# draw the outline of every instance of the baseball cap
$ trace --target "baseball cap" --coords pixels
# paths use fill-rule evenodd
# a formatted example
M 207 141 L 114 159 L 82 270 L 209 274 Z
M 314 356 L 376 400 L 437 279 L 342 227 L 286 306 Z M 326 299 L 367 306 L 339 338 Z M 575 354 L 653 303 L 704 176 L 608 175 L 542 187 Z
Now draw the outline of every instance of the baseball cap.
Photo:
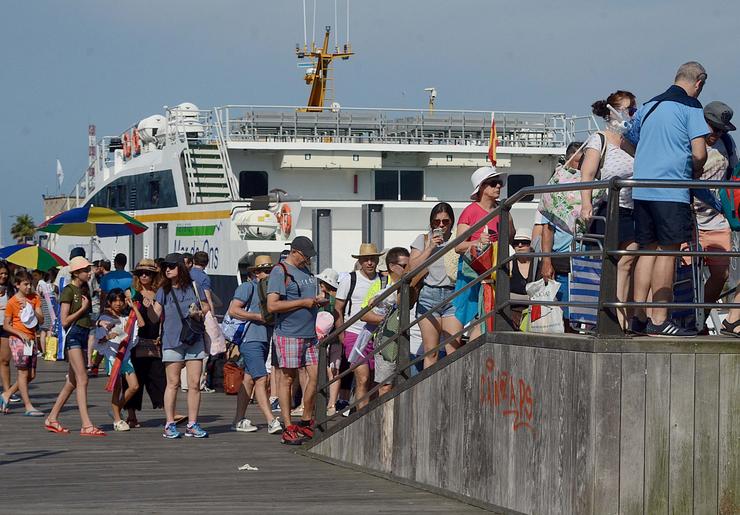
M 296 250 L 302 253 L 305 257 L 310 258 L 316 256 L 316 252 L 312 241 L 307 237 L 303 236 L 299 236 L 294 238 L 290 245 L 291 250 Z
M 164 263 L 169 264 L 184 264 L 184 259 L 183 254 L 177 253 L 169 253 L 164 259 Z
M 707 122 L 710 126 L 716 129 L 726 131 L 733 131 L 737 129 L 731 122 L 734 112 L 727 104 L 719 101 L 714 101 L 707 104 L 704 108 L 704 115 Z

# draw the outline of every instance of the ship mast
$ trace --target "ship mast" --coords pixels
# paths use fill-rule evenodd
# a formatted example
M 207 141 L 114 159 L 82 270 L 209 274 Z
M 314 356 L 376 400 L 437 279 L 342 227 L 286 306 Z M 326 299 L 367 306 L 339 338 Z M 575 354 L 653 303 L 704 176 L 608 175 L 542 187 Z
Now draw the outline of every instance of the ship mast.
M 318 47 L 312 42 L 310 52 L 304 42 L 303 48 L 296 44 L 296 54 L 299 60 L 306 58 L 312 60 L 304 77 L 305 83 L 312 86 L 305 111 L 322 111 L 326 101 L 333 101 L 333 89 L 332 64 L 335 59 L 347 60 L 353 53 L 348 40 L 340 51 L 335 38 L 335 47 L 333 51 L 329 51 L 329 41 L 331 30 L 331 26 L 326 26 L 322 46 Z M 347 2 L 347 34 L 349 34 L 349 2 Z M 305 4 L 304 6 L 304 39 L 305 35 Z M 332 92 L 327 99 L 327 91 Z

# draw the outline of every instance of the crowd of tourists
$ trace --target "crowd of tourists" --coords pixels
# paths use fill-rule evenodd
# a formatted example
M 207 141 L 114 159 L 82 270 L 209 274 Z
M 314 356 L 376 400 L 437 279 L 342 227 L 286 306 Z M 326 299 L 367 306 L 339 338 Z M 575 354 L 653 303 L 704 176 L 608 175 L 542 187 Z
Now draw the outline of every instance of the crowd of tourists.
M 80 436 L 105 436 L 105 432 L 89 418 L 87 393 L 90 377 L 97 377 L 104 360 L 106 375 L 113 375 L 110 414 L 115 432 L 137 429 L 145 389 L 154 408 L 164 410 L 163 438 L 208 437 L 198 420 L 202 392 L 212 392 L 214 369 L 205 321 L 215 313 L 217 300 L 207 273 L 208 253 L 172 253 L 158 259 L 142 259 L 128 272 L 126 255 L 118 254 L 112 260 L 87 261 L 84 248 L 74 248 L 67 266 L 47 272 L 30 271 L 0 263 L 0 308 L 4 313 L 0 344 L 1 412 L 10 414 L 14 403 L 22 403 L 24 416 L 43 417 L 46 430 L 56 433 L 70 433 L 59 417 L 70 396 L 75 393 L 81 423 Z M 249 433 L 261 429 L 246 416 L 253 403 L 267 422 L 266 430 L 288 444 L 300 444 L 313 437 L 320 345 L 336 328 L 343 328 L 327 347 L 327 376 L 334 381 L 329 389 L 327 415 L 348 414 L 351 399 L 358 410 L 392 389 L 397 369 L 399 345 L 376 346 L 398 331 L 399 294 L 388 295 L 379 303 L 376 298 L 450 242 L 497 209 L 507 175 L 493 167 L 481 167 L 472 174 L 471 202 L 457 217 L 449 203 L 439 202 L 429 213 L 429 225 L 406 247 L 381 249 L 366 241 L 352 255 L 354 270 L 311 272 L 315 246 L 307 236 L 296 236 L 280 256 L 256 255 L 227 305 L 219 330 L 230 343 L 225 357 L 239 369 L 232 430 Z M 593 114 L 605 120 L 605 129 L 569 146 L 558 172 L 578 174 L 581 181 L 620 179 L 719 180 L 729 178 L 738 161 L 735 145 L 727 133 L 734 130 L 731 107 L 716 101 L 703 106 L 697 101 L 708 75 L 698 62 L 682 64 L 669 90 L 639 106 L 635 95 L 623 89 L 593 103 Z M 496 216 L 412 279 L 412 318 L 424 317 L 410 332 L 410 374 L 414 375 L 492 326 L 491 279 L 473 283 L 479 275 L 467 259 L 496 243 L 511 245 L 517 255 L 509 270 L 515 316 L 521 317 L 525 305 L 515 301 L 528 298 L 527 285 L 540 278 L 560 282 L 557 299 L 567 301 L 571 260 L 566 257 L 544 257 L 538 264 L 526 255 L 536 243 L 544 253 L 571 251 L 575 231 L 556 220 L 556 214 L 541 203 L 533 227 L 508 227 L 509 242 L 498 242 L 500 217 Z M 676 255 L 661 255 L 660 251 L 677 251 L 697 238 L 703 250 L 731 250 L 731 227 L 711 188 L 700 194 L 682 189 L 642 188 L 620 190 L 617 227 L 619 248 L 657 250 L 657 256 L 623 256 L 618 260 L 617 300 L 671 302 Z M 28 385 L 35 379 L 37 359 L 47 353 L 47 337 L 61 332 L 68 373 L 52 409 L 44 414 L 33 404 Z M 619 310 L 619 320 L 625 330 L 652 336 L 688 337 L 696 333 L 674 324 L 665 308 Z M 571 206 L 589 234 L 605 234 L 607 193 L 584 188 Z M 718 300 L 728 277 L 729 258 L 715 256 L 705 259 L 709 272 L 704 291 L 706 303 Z M 731 310 L 720 331 L 740 337 L 740 310 Z M 186 392 L 187 414 L 177 413 L 177 395 Z M 367 307 L 373 306 L 349 326 L 344 325 Z M 12 384 L 10 362 L 18 369 Z

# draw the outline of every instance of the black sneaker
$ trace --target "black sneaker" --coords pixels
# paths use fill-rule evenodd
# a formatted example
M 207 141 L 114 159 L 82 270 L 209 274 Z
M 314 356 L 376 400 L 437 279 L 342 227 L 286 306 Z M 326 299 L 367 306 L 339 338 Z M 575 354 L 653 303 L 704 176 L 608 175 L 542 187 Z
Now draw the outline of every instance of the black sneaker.
M 676 325 L 670 320 L 666 320 L 665 322 L 659 325 L 653 324 L 653 321 L 648 321 L 645 331 L 646 335 L 653 337 L 677 338 L 697 337 L 697 331 L 684 329 Z
M 630 321 L 628 329 L 629 332 L 636 335 L 646 335 L 646 330 L 647 324 L 650 322 L 650 318 L 647 318 L 646 321 L 641 321 L 637 316 L 633 316 Z

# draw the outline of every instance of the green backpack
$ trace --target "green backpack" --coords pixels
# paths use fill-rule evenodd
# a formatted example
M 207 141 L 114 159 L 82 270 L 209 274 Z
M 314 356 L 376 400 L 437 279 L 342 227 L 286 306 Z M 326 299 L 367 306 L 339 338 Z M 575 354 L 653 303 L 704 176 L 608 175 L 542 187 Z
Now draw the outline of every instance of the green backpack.
M 389 312 L 373 334 L 374 347 L 376 348 L 397 334 L 400 325 L 398 308 L 394 308 Z M 385 360 L 391 362 L 395 362 L 398 356 L 399 347 L 396 339 L 381 349 L 380 353 Z

